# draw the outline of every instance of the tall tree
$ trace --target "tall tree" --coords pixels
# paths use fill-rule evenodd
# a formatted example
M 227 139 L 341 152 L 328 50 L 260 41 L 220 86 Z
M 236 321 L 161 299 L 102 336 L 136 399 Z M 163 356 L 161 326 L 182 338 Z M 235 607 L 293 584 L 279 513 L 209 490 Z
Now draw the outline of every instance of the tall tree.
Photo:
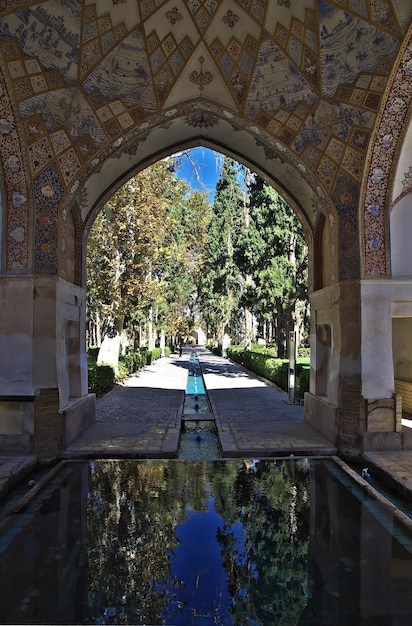
M 295 328 L 300 308 L 299 303 L 307 301 L 307 248 L 302 228 L 298 219 L 294 212 L 273 187 L 264 182 L 260 177 L 256 176 L 251 184 L 250 207 L 251 225 L 243 243 L 243 254 L 253 276 L 255 305 L 254 310 L 262 326 L 271 327 L 271 334 L 274 334 L 280 358 L 286 356 L 286 341 L 289 331 Z
M 101 304 L 101 315 L 104 319 L 104 333 L 99 359 L 117 366 L 120 341 L 125 319 L 133 318 L 136 309 L 146 309 L 150 311 L 160 295 L 158 272 L 168 253 L 167 243 L 170 233 L 171 220 L 166 207 L 165 194 L 168 187 L 173 184 L 174 179 L 166 163 L 160 162 L 137 175 L 115 193 L 97 219 L 95 227 L 90 233 L 88 249 L 89 287 L 89 310 L 96 304 Z
M 207 260 L 205 264 L 200 288 L 201 292 L 202 312 L 209 334 L 221 340 L 226 332 L 233 337 L 239 333 L 241 326 L 241 321 L 239 313 L 239 305 L 241 290 L 241 277 L 237 266 L 234 260 L 234 252 L 238 235 L 241 227 L 243 199 L 242 191 L 238 176 L 238 168 L 236 164 L 231 158 L 225 156 L 216 189 L 208 237 L 207 250 Z
M 125 328 L 135 346 L 145 343 L 152 347 L 159 331 L 163 334 L 186 335 L 189 328 L 189 312 L 195 296 L 199 268 L 205 245 L 205 234 L 210 216 L 210 207 L 205 194 L 191 191 L 186 183 L 178 179 L 174 171 L 173 161 L 167 160 L 151 166 L 133 178 L 114 194 L 97 218 L 89 236 L 88 249 L 88 311 L 92 329 L 101 324 L 102 343 L 98 360 L 117 364 L 121 334 Z

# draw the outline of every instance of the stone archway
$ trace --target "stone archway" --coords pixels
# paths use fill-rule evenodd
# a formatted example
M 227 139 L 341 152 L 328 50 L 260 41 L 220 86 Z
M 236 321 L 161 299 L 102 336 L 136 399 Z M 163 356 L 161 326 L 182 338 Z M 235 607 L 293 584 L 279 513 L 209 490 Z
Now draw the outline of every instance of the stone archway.
M 388 276 L 388 194 L 383 191 L 381 211 L 372 197 L 375 183 L 389 189 L 392 174 L 375 163 L 385 148 L 389 164 L 397 160 L 397 152 L 384 146 L 387 121 L 396 107 L 397 146 L 401 143 L 408 116 L 396 98 L 410 102 L 410 22 L 412 10 L 408 1 L 379 3 L 372 0 L 358 3 L 307 0 L 301 3 L 263 0 L 158 0 L 113 2 L 106 0 L 67 3 L 59 0 L 32 3 L 6 0 L 0 20 L 0 137 L 3 227 L 3 253 L 1 274 L 0 403 L 4 417 L 0 421 L 2 444 L 57 453 L 93 415 L 93 399 L 87 396 L 86 365 L 82 341 L 84 334 L 85 244 L 92 219 L 110 193 L 135 172 L 180 147 L 202 145 L 215 148 L 245 163 L 277 187 L 300 216 L 311 246 L 312 367 L 311 391 L 305 404 L 306 416 L 344 451 L 358 451 L 363 445 L 383 445 L 373 433 L 372 405 L 388 417 L 380 433 L 396 435 L 393 372 L 390 359 L 375 372 L 371 366 L 385 341 L 373 342 L 388 326 L 387 310 L 395 284 L 386 287 L 383 279 Z M 370 333 L 370 321 L 381 323 L 379 332 Z M 381 277 L 379 287 L 375 281 L 376 267 Z M 402 296 L 410 298 L 408 283 Z

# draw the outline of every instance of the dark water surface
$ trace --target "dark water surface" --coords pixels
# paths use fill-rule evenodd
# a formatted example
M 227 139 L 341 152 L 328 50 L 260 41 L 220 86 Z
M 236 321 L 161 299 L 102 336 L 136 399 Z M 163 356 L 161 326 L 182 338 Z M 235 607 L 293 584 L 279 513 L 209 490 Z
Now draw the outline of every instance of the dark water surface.
M 179 460 L 66 462 L 61 470 L 29 505 L 13 516 L 0 528 L 0 622 L 4 624 L 93 624 L 265 626 L 321 625 L 407 626 L 412 623 L 412 538 L 410 532 L 396 521 L 390 508 L 369 496 L 333 460 L 244 460 L 201 462 Z

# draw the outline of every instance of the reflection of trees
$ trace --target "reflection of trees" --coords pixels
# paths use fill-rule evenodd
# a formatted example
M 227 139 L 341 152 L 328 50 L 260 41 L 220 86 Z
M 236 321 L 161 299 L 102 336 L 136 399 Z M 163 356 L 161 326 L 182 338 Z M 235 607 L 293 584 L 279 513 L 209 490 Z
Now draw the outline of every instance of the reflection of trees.
M 248 624 L 261 625 L 273 624 L 289 626 L 297 623 L 306 604 L 307 574 L 307 559 L 309 528 L 308 484 L 302 473 L 298 471 L 298 481 L 293 474 L 297 471 L 294 464 L 284 463 L 275 466 L 268 463 L 258 463 L 254 469 L 248 469 L 246 465 L 236 468 L 236 476 L 215 477 L 219 485 L 219 504 L 216 499 L 216 508 L 226 521 L 218 537 L 222 552 L 222 558 L 228 575 L 233 604 L 232 610 L 233 624 L 244 626 Z M 224 501 L 224 511 L 219 509 Z
M 176 546 L 175 526 L 185 517 L 185 502 L 198 509 L 203 506 L 205 466 L 195 465 L 197 472 L 189 471 L 185 463 L 168 464 L 157 462 L 102 461 L 91 463 L 88 509 L 89 563 L 89 606 L 94 620 L 112 623 L 161 623 L 160 615 L 165 599 L 159 588 L 169 575 L 169 554 Z
M 99 461 L 90 463 L 88 511 L 89 605 L 91 622 L 131 624 L 161 624 L 166 607 L 179 607 L 175 600 L 186 581 L 172 578 L 170 559 L 178 544 L 176 529 L 194 511 L 207 511 L 212 496 L 217 513 L 225 521 L 218 530 L 216 539 L 219 545 L 232 599 L 231 613 L 234 626 L 263 626 L 273 624 L 289 626 L 297 622 L 306 603 L 308 530 L 307 478 L 291 463 L 258 462 L 254 467 L 239 459 L 232 462 L 203 463 L 176 461 Z

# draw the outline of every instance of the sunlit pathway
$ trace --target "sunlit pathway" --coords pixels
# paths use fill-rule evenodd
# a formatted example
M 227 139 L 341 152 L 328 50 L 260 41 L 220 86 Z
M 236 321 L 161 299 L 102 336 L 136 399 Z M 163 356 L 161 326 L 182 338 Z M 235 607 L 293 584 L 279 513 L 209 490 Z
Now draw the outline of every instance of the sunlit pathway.
M 204 348 L 196 348 L 204 377 L 205 383 L 216 419 L 223 457 L 240 456 L 271 456 L 283 454 L 333 454 L 337 451 L 330 442 L 304 421 L 303 407 L 289 403 L 287 394 L 272 385 L 268 385 L 241 367 L 224 358 L 216 357 Z M 182 358 L 175 355 L 161 359 L 98 401 L 96 423 L 67 449 L 66 458 L 109 456 L 140 457 L 176 457 L 178 447 L 182 412 L 191 348 L 185 348 Z
M 161 359 L 102 398 L 97 401 L 96 423 L 66 450 L 65 458 L 172 458 L 177 456 L 181 426 L 181 420 L 191 349 L 186 347 L 182 359 L 175 355 Z M 216 419 L 216 423 L 224 457 L 258 457 L 297 454 L 313 455 L 332 454 L 336 452 L 331 443 L 305 421 L 303 406 L 288 403 L 288 395 L 274 386 L 266 384 L 248 371 L 226 359 L 215 356 L 205 349 L 197 347 L 196 351 L 201 364 L 205 382 Z M 412 474 L 411 451 L 384 451 L 365 454 L 364 461 L 373 474 L 384 475 L 402 492 L 412 499 Z M 36 464 L 36 457 L 0 456 L 0 495 L 5 492 Z
M 201 365 L 205 383 L 215 415 L 221 443 L 223 456 L 273 456 L 293 453 L 310 455 L 335 454 L 337 449 L 323 436 L 304 420 L 304 406 L 290 403 L 287 393 L 272 385 L 266 383 L 242 367 L 226 359 L 214 356 L 207 350 L 200 348 L 196 350 Z
M 148 458 L 167 458 L 176 456 L 179 440 L 183 403 L 189 365 L 189 357 L 181 358 L 173 355 L 158 360 L 136 375 L 129 378 L 124 384 L 116 386 L 110 393 L 97 400 L 96 415 L 96 423 L 68 448 L 65 456 L 69 458 L 107 457 Z

